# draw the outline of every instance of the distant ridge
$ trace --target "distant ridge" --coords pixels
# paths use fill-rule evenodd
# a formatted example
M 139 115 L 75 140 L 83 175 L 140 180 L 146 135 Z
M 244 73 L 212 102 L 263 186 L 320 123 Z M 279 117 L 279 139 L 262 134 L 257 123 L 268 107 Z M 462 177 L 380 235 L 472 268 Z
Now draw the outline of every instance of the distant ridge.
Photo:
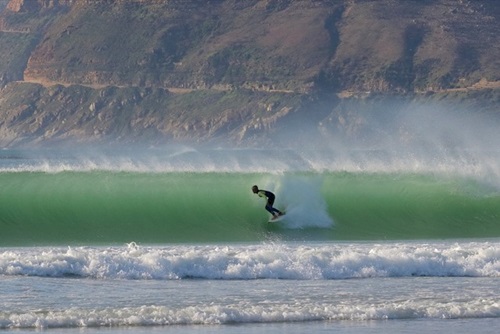
M 486 111 L 494 110 L 500 81 L 500 36 L 499 32 L 500 7 L 490 0 L 385 1 L 257 0 L 250 1 L 222 0 L 203 2 L 191 1 L 53 0 L 0 0 L 0 87 L 4 87 L 0 94 L 0 145 L 9 146 L 32 143 L 73 141 L 86 142 L 125 141 L 162 143 L 176 141 L 224 141 L 260 144 L 269 140 L 278 129 L 304 117 L 312 122 L 313 130 L 332 113 L 342 100 L 397 95 L 411 99 L 420 94 L 446 94 L 445 99 L 458 100 L 453 94 L 473 94 L 475 99 L 490 101 L 480 103 Z

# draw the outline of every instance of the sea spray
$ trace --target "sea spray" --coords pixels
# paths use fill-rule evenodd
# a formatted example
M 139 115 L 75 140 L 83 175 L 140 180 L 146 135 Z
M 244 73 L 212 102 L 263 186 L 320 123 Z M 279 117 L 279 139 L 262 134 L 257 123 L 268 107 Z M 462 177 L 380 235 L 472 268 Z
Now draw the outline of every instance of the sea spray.
M 469 149 L 465 148 L 421 147 L 410 147 L 366 149 L 330 148 L 314 150 L 303 150 L 285 149 L 280 151 L 267 149 L 201 149 L 175 148 L 132 150 L 100 151 L 83 152 L 63 150 L 55 152 L 42 149 L 38 151 L 23 150 L 11 152 L 7 150 L 0 151 L 0 173 L 12 173 L 35 172 L 51 173 L 104 171 L 109 172 L 154 173 L 257 173 L 263 175 L 279 175 L 298 172 L 319 174 L 333 172 L 366 173 L 410 173 L 447 175 L 469 177 L 498 185 L 500 178 L 499 162 L 500 152 L 493 143 L 486 147 Z
M 329 216 L 327 204 L 322 193 L 323 175 L 312 175 L 308 176 L 300 175 L 295 176 L 287 175 L 282 175 L 279 179 L 279 184 L 277 188 L 280 203 L 284 203 L 287 216 L 283 225 L 289 228 L 307 228 L 311 227 L 320 228 L 329 228 L 333 226 L 333 219 Z

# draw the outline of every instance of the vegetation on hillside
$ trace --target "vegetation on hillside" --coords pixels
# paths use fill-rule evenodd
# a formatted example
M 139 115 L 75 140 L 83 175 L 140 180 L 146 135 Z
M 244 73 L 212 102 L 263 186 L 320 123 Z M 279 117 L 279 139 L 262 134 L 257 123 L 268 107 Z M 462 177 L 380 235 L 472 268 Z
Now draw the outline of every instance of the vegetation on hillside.
M 312 131 L 348 131 L 345 119 L 336 114 L 346 103 L 356 109 L 377 102 L 377 96 L 403 95 L 407 101 L 434 96 L 438 99 L 462 100 L 462 96 L 470 96 L 472 101 L 485 100 L 474 106 L 493 114 L 500 80 L 500 36 L 499 31 L 500 7 L 488 0 L 385 1 L 283 0 L 213 0 L 202 4 L 195 0 L 172 1 L 93 1 L 85 0 L 48 2 L 39 0 L 10 0 L 10 5 L 0 0 L 0 98 L 0 142 L 4 145 L 51 140 L 146 140 L 150 141 L 191 140 L 200 141 L 226 139 L 234 142 L 261 143 L 265 137 L 291 126 L 309 124 Z

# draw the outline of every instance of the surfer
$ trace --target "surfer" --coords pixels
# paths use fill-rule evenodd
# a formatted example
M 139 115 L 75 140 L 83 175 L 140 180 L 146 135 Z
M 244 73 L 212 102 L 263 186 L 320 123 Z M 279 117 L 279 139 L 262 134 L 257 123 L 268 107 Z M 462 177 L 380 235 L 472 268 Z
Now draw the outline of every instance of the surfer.
M 278 218 L 278 217 L 283 215 L 285 214 L 281 211 L 273 207 L 274 202 L 275 200 L 275 196 L 272 192 L 265 190 L 259 190 L 257 185 L 254 185 L 252 188 L 253 193 L 258 195 L 259 197 L 263 197 L 267 198 L 267 202 L 265 208 L 268 212 L 270 212 L 274 219 Z

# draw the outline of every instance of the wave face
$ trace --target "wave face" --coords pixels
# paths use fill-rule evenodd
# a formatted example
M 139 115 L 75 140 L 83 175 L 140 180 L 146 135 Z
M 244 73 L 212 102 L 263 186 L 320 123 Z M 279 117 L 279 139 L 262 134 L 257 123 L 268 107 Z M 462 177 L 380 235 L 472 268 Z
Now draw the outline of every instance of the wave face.
M 151 172 L 97 170 L 47 172 L 46 171 L 0 171 L 0 224 L 2 228 L 0 244 L 12 246 L 55 244 L 66 245 L 124 243 L 132 241 L 151 244 L 197 242 L 242 242 L 280 239 L 285 240 L 353 240 L 500 237 L 500 191 L 489 183 L 465 176 L 424 173 L 390 172 L 307 172 L 299 171 L 274 174 L 265 172 Z M 250 188 L 254 183 L 277 194 L 276 206 L 287 211 L 286 219 L 276 224 L 267 224 L 268 215 L 264 208 L 264 200 L 253 195 Z

